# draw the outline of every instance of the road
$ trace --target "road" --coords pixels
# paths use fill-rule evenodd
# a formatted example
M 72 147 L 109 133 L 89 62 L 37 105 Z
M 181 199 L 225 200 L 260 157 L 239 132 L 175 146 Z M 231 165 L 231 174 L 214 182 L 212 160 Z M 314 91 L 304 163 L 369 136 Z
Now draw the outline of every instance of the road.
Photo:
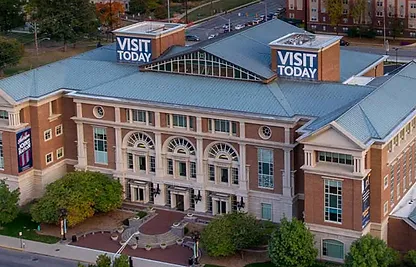
M 416 47 L 408 48 L 404 48 L 399 46 L 397 51 L 397 55 L 398 61 L 409 61 L 413 59 L 416 59 Z M 375 47 L 357 46 L 347 46 L 349 47 L 344 47 L 344 49 L 352 50 L 362 52 L 371 53 L 375 54 L 386 55 L 386 53 L 385 49 L 384 48 L 379 46 Z M 394 61 L 396 57 L 396 52 L 392 46 L 387 53 L 390 57 L 389 59 L 390 61 Z
M 10 250 L 0 249 L 0 267 L 77 267 L 77 262 L 56 258 L 29 253 Z
M 217 33 L 223 33 L 222 25 L 227 24 L 230 19 L 232 25 L 243 24 L 253 20 L 256 14 L 261 15 L 276 12 L 278 7 L 285 7 L 285 0 L 266 0 L 263 2 L 257 3 L 230 13 L 221 15 L 213 18 L 198 25 L 192 28 L 187 30 L 188 34 L 196 35 L 202 40 L 206 40 L 209 35 Z M 247 18 L 246 14 L 250 15 Z

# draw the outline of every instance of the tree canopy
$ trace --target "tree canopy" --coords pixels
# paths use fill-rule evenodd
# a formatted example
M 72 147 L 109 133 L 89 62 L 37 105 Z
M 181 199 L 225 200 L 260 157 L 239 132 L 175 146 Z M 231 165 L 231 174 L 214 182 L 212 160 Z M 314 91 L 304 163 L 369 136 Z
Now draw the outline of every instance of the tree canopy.
M 96 9 L 96 14 L 99 21 L 102 26 L 109 27 L 110 29 L 114 29 L 116 27 L 120 26 L 121 22 L 121 20 L 120 15 L 124 13 L 124 6 L 122 3 L 118 2 L 108 2 L 106 3 L 96 3 L 95 7 Z
M 36 203 L 31 207 L 31 214 L 34 221 L 46 223 L 58 223 L 59 219 L 59 214 L 58 210 L 62 208 L 66 208 L 68 212 L 68 226 L 73 226 L 94 215 L 94 213 L 101 212 L 105 213 L 120 207 L 122 203 L 122 186 L 118 181 L 101 173 L 95 172 L 84 172 L 78 171 L 69 173 L 62 178 L 47 186 L 44 196 Z
M 345 266 L 350 267 L 371 267 L 375 266 L 382 267 L 388 267 L 392 265 L 397 263 L 399 259 L 398 253 L 387 246 L 386 242 L 380 239 L 367 234 L 353 242 L 350 248 L 350 252 L 346 255 Z
M 24 21 L 23 16 L 24 16 L 22 8 L 23 6 L 24 1 L 20 0 L 1 0 L 0 3 L 0 32 L 7 32 L 14 28 L 19 26 L 24 25 Z
M 73 42 L 86 35 L 96 32 L 98 22 L 95 13 L 94 5 L 88 0 L 56 0 L 52 1 L 48 0 L 31 0 L 30 4 L 35 11 L 39 24 L 40 32 L 45 34 L 53 40 L 58 41 L 63 41 L 65 46 L 69 42 Z
M 338 26 L 338 25 L 341 21 L 341 19 L 343 15 L 343 7 L 342 0 L 327 0 L 327 5 L 328 15 L 330 20 L 330 24 L 333 26 Z M 338 33 L 338 28 L 337 31 Z
M 234 213 L 226 214 L 212 220 L 201 233 L 201 243 L 204 249 L 207 251 L 208 255 L 216 257 L 221 256 L 226 256 L 234 254 L 236 251 L 258 245 L 262 240 L 263 235 L 262 228 L 260 224 L 255 217 L 246 213 L 236 212 Z
M 2 37 L 0 37 L 0 77 L 3 76 L 3 72 L 6 67 L 15 65 L 19 62 L 22 57 L 24 53 L 24 50 L 23 45 L 16 40 Z
M 9 190 L 9 186 L 6 184 L 4 180 L 0 180 L 0 200 L 1 198 L 0 205 L 0 225 L 3 225 L 12 222 L 17 216 L 19 212 L 19 197 L 20 193 L 18 189 L 11 191 Z
M 290 222 L 285 218 L 283 218 L 279 227 L 272 235 L 268 248 L 269 256 L 273 264 L 277 267 L 305 267 L 312 266 L 315 262 L 318 251 L 314 246 L 314 239 L 313 235 L 306 227 L 304 223 L 294 218 Z
M 354 4 L 352 7 L 351 11 L 351 15 L 355 21 L 359 24 L 363 23 L 362 22 L 362 19 L 365 13 L 366 7 L 367 2 L 364 0 L 355 0 Z

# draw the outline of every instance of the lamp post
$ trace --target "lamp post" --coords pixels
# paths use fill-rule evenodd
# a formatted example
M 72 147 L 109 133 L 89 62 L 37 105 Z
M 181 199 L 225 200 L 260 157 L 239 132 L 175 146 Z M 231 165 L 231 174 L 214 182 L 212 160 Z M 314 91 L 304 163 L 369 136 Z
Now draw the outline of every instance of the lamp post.
M 61 231 L 62 240 L 66 240 L 67 224 L 67 209 L 63 208 L 62 207 L 59 211 L 60 215 L 60 219 Z
M 266 23 L 268 19 L 267 18 L 267 3 L 265 0 L 260 3 L 264 4 L 265 8 L 265 15 L 264 13 L 265 17 L 265 21 Z
M 23 248 L 22 234 L 22 233 L 23 232 L 19 232 L 20 246 L 20 248 L 24 249 Z
M 398 64 L 398 52 L 399 48 L 397 47 L 393 48 L 395 51 L 395 58 L 396 68 Z
M 199 254 L 199 247 L 200 233 L 196 231 L 195 230 L 192 234 L 192 238 L 194 242 L 193 257 L 193 265 L 191 266 L 195 266 L 200 263 L 198 262 Z

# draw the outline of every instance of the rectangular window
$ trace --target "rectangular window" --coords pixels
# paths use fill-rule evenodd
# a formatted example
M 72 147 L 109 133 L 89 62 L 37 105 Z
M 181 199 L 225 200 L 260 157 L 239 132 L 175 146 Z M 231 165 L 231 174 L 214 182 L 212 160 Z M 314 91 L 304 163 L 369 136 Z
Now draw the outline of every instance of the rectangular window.
M 325 182 L 325 211 L 324 209 L 325 215 L 325 221 L 341 223 L 342 221 L 342 181 L 330 180 L 326 179 Z
M 388 202 L 385 202 L 384 205 L 384 214 L 385 216 L 388 212 Z
M 58 136 L 62 135 L 63 131 L 62 124 L 55 127 L 55 135 Z
M 344 259 L 344 245 L 343 243 L 336 240 L 328 239 L 324 239 L 322 245 L 322 255 L 328 257 L 340 259 Z
M 2 135 L 0 132 L 0 169 L 4 169 L 4 161 L 3 148 Z
M 394 166 L 390 166 L 390 204 L 393 205 L 394 203 L 394 187 L 395 183 L 394 174 Z
M 186 177 L 187 175 L 186 166 L 186 162 L 182 162 L 180 161 L 178 162 L 179 176 Z
M 401 199 L 400 198 L 400 192 L 401 184 L 399 181 L 397 184 L 396 192 L 397 190 L 396 196 L 397 194 L 397 200 Z
M 64 154 L 64 148 L 62 147 L 60 148 L 58 148 L 56 152 L 56 158 L 59 159 L 63 158 Z
M 258 151 L 258 185 L 259 187 L 268 188 L 274 188 L 274 181 L 273 177 L 274 173 L 274 163 L 273 150 L 269 149 L 265 149 L 259 148 Z
M 155 171 L 155 158 L 154 156 L 150 156 L 150 172 L 154 173 Z
M 215 166 L 210 164 L 209 167 L 209 180 L 211 181 L 215 181 Z
M 384 188 L 385 190 L 388 186 L 388 176 L 387 174 L 384 178 Z
M 190 168 L 191 174 L 191 178 L 196 178 L 196 162 L 190 162 Z
M 4 110 L 0 110 L 0 119 L 8 120 L 8 112 Z
M 49 108 L 50 116 L 55 115 L 59 114 L 58 113 L 58 101 L 56 100 L 52 100 L 54 101 L 49 102 Z
M 176 127 L 181 127 L 186 128 L 187 126 L 187 116 L 183 115 L 181 115 L 173 114 L 173 126 Z
M 229 176 L 228 168 L 220 168 L 221 178 L 221 182 L 226 183 L 228 183 L 228 174 Z
M 216 132 L 220 132 L 229 133 L 230 131 L 229 125 L 229 121 L 227 120 L 223 120 L 215 119 L 214 122 L 214 128 Z
M 238 168 L 232 168 L 232 182 L 234 185 L 238 185 L 239 184 L 238 173 Z
M 106 128 L 100 128 L 96 127 L 95 129 L 94 127 L 94 151 L 95 163 L 104 164 L 108 164 L 107 142 L 107 139 Z
M 146 157 L 144 156 L 138 156 L 138 160 L 139 170 L 144 171 L 146 171 L 147 167 L 146 169 Z
M 146 122 L 146 111 L 133 109 L 132 112 L 132 121 L 135 122 Z
M 325 152 L 319 151 L 318 156 L 319 161 L 325 162 L 329 162 L 342 164 L 349 165 L 353 165 L 353 163 L 352 156 L 350 155 L 337 153 Z
M 133 170 L 134 167 L 133 154 L 129 153 L 127 155 L 127 168 L 131 170 Z
M 261 218 L 265 220 L 272 220 L 272 205 L 267 203 L 261 203 Z
M 53 153 L 49 153 L 48 154 L 47 153 L 45 157 L 46 163 L 47 165 L 53 162 Z
M 169 175 L 173 175 L 173 161 L 172 159 L 168 159 L 167 164 L 168 162 L 168 167 L 167 171 Z
M 49 130 L 45 130 L 44 133 L 44 141 L 48 141 L 52 139 L 52 133 L 51 129 L 47 129 Z

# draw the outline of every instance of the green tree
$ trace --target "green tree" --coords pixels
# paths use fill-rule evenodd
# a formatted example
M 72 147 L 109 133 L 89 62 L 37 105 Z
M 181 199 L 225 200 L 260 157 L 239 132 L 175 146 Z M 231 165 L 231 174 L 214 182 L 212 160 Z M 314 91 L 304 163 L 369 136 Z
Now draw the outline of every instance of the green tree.
M 375 266 L 382 267 L 387 267 L 397 263 L 399 259 L 398 253 L 391 249 L 387 245 L 384 241 L 368 234 L 353 242 L 350 249 L 350 252 L 346 255 L 345 266 L 350 267 L 371 267 Z
M 104 255 L 100 255 L 97 257 L 96 264 L 97 267 L 110 267 L 111 265 L 111 258 L 106 254 L 102 254 Z
M 236 253 L 236 251 L 258 245 L 262 239 L 262 228 L 254 216 L 248 214 L 246 213 L 236 212 L 234 213 L 226 214 L 215 219 L 210 222 L 201 233 L 201 243 L 204 249 L 207 251 L 208 255 L 216 257 L 221 256 L 227 256 Z
M 343 7 L 342 0 L 327 0 L 327 7 L 329 19 L 332 26 L 336 26 L 336 31 L 338 35 L 338 26 L 341 21 L 343 14 Z
M 416 252 L 415 250 L 411 250 L 407 252 L 408 253 L 404 256 L 403 263 L 404 267 L 416 267 Z
M 47 186 L 44 196 L 36 203 L 31 207 L 31 214 L 34 221 L 48 223 L 58 223 L 59 217 L 58 209 L 62 208 L 66 208 L 68 212 L 68 226 L 73 226 L 81 222 L 99 212 L 108 212 L 121 206 L 122 202 L 122 185 L 116 180 L 104 174 L 96 172 L 84 172 L 78 171 L 67 174 L 62 178 Z
M 354 3 L 354 4 L 351 9 L 351 15 L 353 18 L 359 25 L 362 24 L 362 20 L 366 9 L 366 0 L 355 0 Z
M 19 62 L 22 57 L 24 53 L 24 50 L 23 45 L 16 40 L 2 37 L 0 37 L 0 77 L 2 77 L 4 73 L 4 70 L 6 67 L 15 65 Z
M 0 225 L 3 225 L 12 222 L 17 216 L 19 212 L 19 203 L 18 205 L 20 192 L 19 193 L 18 189 L 11 191 L 10 191 L 8 186 L 5 182 L 4 180 L 0 180 L 0 200 L 1 198 L 0 205 Z
M 40 32 L 45 34 L 55 41 L 63 41 L 65 51 L 68 43 L 73 43 L 86 35 L 96 32 L 98 21 L 95 15 L 95 8 L 93 4 L 91 4 L 89 0 L 57 0 L 53 1 L 47 0 L 31 0 L 30 5 L 32 5 L 36 11 L 36 16 L 39 22 Z
M 315 262 L 318 251 L 314 246 L 314 239 L 313 235 L 306 227 L 304 223 L 294 218 L 290 222 L 285 218 L 283 218 L 279 227 L 272 235 L 268 248 L 269 256 L 273 264 L 277 267 L 305 267 L 312 266 Z
M 19 26 L 24 25 L 23 12 L 23 1 L 21 0 L 0 0 L 0 32 L 7 32 L 14 28 Z
M 399 18 L 396 14 L 391 25 L 392 35 L 392 36 L 394 40 L 401 35 L 402 35 L 404 28 L 404 20 Z
M 120 257 L 119 257 L 114 260 L 114 264 L 113 267 L 127 267 L 131 266 L 129 264 L 129 260 L 128 256 L 124 255 L 120 255 Z

